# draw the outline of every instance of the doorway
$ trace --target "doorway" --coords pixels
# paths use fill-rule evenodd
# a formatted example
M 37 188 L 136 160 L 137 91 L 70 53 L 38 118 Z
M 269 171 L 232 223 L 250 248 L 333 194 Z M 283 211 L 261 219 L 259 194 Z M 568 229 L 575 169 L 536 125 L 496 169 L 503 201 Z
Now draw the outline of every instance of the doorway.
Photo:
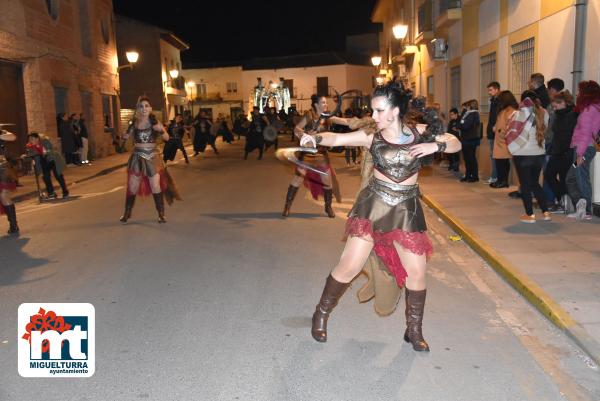
M 25 152 L 25 145 L 27 142 L 27 122 L 22 70 L 22 64 L 0 61 L 0 92 L 0 123 L 7 124 L 3 128 L 10 132 L 14 133 L 17 137 L 16 141 L 5 143 L 6 149 L 6 155 L 12 158 L 16 158 Z

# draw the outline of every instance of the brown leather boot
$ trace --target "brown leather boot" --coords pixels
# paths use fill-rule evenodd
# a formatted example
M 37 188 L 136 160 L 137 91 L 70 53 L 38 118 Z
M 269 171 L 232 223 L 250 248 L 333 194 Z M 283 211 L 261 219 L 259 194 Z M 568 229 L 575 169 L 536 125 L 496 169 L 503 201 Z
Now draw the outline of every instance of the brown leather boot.
M 326 214 L 327 213 L 328 217 L 333 218 L 335 217 L 335 213 L 332 208 L 331 203 L 332 205 L 333 194 L 332 189 L 324 189 L 325 210 Z
M 336 305 L 337 305 L 338 301 L 348 287 L 350 283 L 341 283 L 335 280 L 330 274 L 327 278 L 325 286 L 319 303 L 316 308 L 312 318 L 312 324 L 311 333 L 314 339 L 319 342 L 327 342 L 327 324 L 329 315 Z
M 3 206 L 5 210 L 9 224 L 9 229 L 7 233 L 11 235 L 15 235 L 19 233 L 19 228 L 17 224 L 15 205 L 11 204 L 12 205 Z
M 131 216 L 136 197 L 135 195 L 129 195 L 131 196 L 126 196 L 125 209 L 124 214 L 121 216 L 120 221 L 124 223 L 128 221 L 128 220 Z
M 404 340 L 412 344 L 415 351 L 430 351 L 429 346 L 423 337 L 422 330 L 422 325 L 424 310 L 426 295 L 426 290 L 416 291 L 405 288 L 406 298 L 406 308 L 405 313 L 407 325 L 407 328 L 404 335 Z
M 291 184 L 288 188 L 284 210 L 282 214 L 282 216 L 287 217 L 289 216 L 291 206 L 294 199 L 298 191 L 298 187 L 296 187 L 292 185 Z
M 164 216 L 164 203 L 163 194 L 162 192 L 157 194 L 153 194 L 153 196 L 155 203 L 156 209 L 158 213 L 158 222 L 161 223 L 166 223 L 166 220 Z

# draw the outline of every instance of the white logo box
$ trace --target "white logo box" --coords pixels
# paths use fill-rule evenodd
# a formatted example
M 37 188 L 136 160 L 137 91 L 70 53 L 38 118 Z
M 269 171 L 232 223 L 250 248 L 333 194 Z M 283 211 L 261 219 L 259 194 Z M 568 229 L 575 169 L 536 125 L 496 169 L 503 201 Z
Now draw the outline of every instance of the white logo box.
M 23 377 L 49 377 L 54 378 L 77 377 L 91 377 L 95 371 L 95 309 L 93 305 L 88 303 L 22 303 L 18 309 L 18 372 Z M 68 322 L 71 317 L 87 318 L 87 330 L 77 324 L 72 324 L 71 328 L 62 332 L 55 330 L 48 330 L 44 332 L 33 330 L 30 335 L 31 343 L 22 337 L 28 333 L 27 326 L 31 322 L 31 317 L 40 313 L 40 308 L 48 315 L 53 311 L 57 317 L 65 317 Z M 45 340 L 49 341 L 49 359 L 41 359 L 41 343 Z M 61 359 L 62 348 L 61 343 L 66 340 L 69 344 L 69 359 Z M 83 340 L 87 340 L 87 354 L 82 351 Z M 45 321 L 55 328 L 55 325 L 46 317 Z

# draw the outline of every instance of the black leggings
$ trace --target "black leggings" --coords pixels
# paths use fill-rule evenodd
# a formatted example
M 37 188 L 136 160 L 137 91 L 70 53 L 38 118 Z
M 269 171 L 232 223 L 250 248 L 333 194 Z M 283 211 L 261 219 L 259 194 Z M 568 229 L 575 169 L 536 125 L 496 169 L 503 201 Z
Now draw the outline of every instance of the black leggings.
M 539 183 L 540 173 L 544 163 L 545 155 L 524 156 L 513 156 L 513 159 L 520 183 L 520 189 L 522 201 L 527 215 L 533 215 L 532 196 L 532 191 L 543 213 L 547 211 L 546 202 L 542 188 Z
M 508 183 L 508 178 L 510 170 L 510 159 L 494 159 L 494 160 L 496 167 L 497 175 L 497 179 L 499 183 Z
M 467 144 L 463 143 L 462 146 L 463 157 L 465 165 L 466 172 L 465 173 L 465 177 L 470 178 L 478 178 L 478 164 L 476 156 L 476 152 L 478 145 Z
M 567 193 L 566 184 L 566 177 L 572 162 L 572 152 L 560 155 L 551 155 L 544 172 L 544 177 L 550 186 L 556 198 L 559 202 L 562 199 L 563 195 Z

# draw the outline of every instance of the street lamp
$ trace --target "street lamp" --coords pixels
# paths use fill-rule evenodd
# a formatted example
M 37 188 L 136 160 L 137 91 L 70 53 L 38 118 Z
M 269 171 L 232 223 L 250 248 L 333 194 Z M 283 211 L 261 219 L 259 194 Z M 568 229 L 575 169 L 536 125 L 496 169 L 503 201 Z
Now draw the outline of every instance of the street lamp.
M 401 40 L 405 38 L 408 32 L 408 25 L 400 24 L 395 24 L 392 29 L 394 37 Z
M 179 71 L 176 69 L 171 69 L 169 72 L 170 77 L 173 79 L 177 79 L 179 75 Z
M 122 70 L 120 69 L 129 68 L 133 68 L 133 65 L 138 62 L 139 57 L 139 53 L 134 50 L 130 50 L 126 52 L 126 58 L 128 62 L 128 64 L 122 66 L 118 66 L 117 72 L 118 71 Z
M 379 66 L 382 60 L 383 59 L 379 56 L 373 56 L 371 59 L 371 61 L 374 67 L 375 67 Z
M 189 81 L 185 83 L 188 87 L 190 92 L 190 106 L 192 118 L 194 117 L 193 108 L 194 98 L 193 94 L 193 90 L 196 86 L 196 83 L 193 81 Z

